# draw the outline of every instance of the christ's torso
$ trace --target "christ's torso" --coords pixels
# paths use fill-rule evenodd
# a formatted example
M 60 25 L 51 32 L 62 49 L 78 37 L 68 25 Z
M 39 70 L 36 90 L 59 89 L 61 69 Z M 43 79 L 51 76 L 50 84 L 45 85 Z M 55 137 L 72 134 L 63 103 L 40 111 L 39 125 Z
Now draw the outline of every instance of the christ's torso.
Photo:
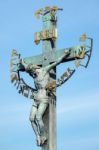
M 34 82 L 35 86 L 37 89 L 37 93 L 35 97 L 36 100 L 43 101 L 48 101 L 48 96 L 46 90 L 46 86 L 48 83 L 49 77 L 49 73 L 43 68 L 39 68 L 41 69 L 36 69 L 35 72 L 35 77 L 32 78 L 34 78 Z

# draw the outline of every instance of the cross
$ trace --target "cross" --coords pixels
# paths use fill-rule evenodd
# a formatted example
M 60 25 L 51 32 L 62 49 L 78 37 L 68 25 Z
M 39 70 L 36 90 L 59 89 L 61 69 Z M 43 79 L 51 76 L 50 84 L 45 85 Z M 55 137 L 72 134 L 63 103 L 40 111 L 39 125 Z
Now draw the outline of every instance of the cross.
M 86 56 L 87 54 L 89 59 L 91 55 L 91 50 L 86 51 L 86 47 L 85 44 L 69 48 L 65 48 L 60 50 L 57 50 L 56 46 L 57 34 L 57 17 L 56 15 L 57 11 L 62 10 L 62 9 L 55 6 L 53 7 L 46 7 L 43 9 L 38 10 L 35 14 L 38 18 L 42 16 L 43 28 L 43 30 L 35 33 L 35 37 L 34 42 L 37 44 L 39 44 L 41 40 L 43 44 L 42 49 L 43 49 L 43 53 L 39 55 L 35 56 L 27 57 L 23 59 L 20 58 L 20 54 L 18 54 L 16 50 L 13 50 L 12 54 L 11 65 L 11 80 L 17 88 L 19 92 L 20 93 L 26 97 L 33 99 L 33 92 L 36 91 L 35 89 L 26 84 L 22 78 L 21 79 L 19 71 L 24 71 L 24 63 L 26 67 L 32 64 L 42 67 L 47 67 L 47 66 L 55 64 L 62 56 L 61 62 L 60 60 L 57 64 L 64 63 L 70 61 L 74 61 L 75 59 L 77 66 L 81 65 L 80 61 L 85 58 L 85 54 Z M 72 76 L 76 69 L 72 69 L 68 68 L 66 72 L 62 75 L 60 79 L 56 80 L 56 66 L 54 65 L 54 66 L 49 72 L 49 83 L 48 83 L 46 88 L 47 88 L 50 94 L 49 99 L 49 104 L 44 113 L 43 118 L 45 129 L 47 132 L 47 141 L 41 145 L 42 149 L 43 150 L 55 150 L 57 149 L 56 145 L 57 147 L 56 140 L 57 142 L 56 130 L 57 126 L 56 125 L 56 88 L 64 83 Z M 86 41 L 86 35 L 84 34 L 81 38 L 82 41 Z M 92 38 L 91 40 L 91 44 L 90 49 L 92 49 Z M 85 66 L 86 67 L 88 66 L 89 60 Z M 65 57 L 63 57 L 64 55 L 65 53 Z

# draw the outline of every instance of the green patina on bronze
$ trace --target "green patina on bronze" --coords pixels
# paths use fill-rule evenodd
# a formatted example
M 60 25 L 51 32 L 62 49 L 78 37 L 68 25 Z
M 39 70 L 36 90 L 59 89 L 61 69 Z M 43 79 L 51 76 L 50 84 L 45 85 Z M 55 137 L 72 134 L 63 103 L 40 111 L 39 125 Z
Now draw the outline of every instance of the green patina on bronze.
M 37 18 L 38 18 L 42 17 L 43 27 L 42 31 L 38 32 L 35 33 L 35 37 L 34 41 L 37 45 L 38 44 L 42 41 L 43 45 L 42 44 L 42 49 L 43 53 L 39 55 L 35 56 L 28 57 L 21 59 L 20 54 L 18 54 L 16 50 L 12 50 L 11 63 L 11 80 L 14 84 L 20 93 L 26 97 L 34 100 L 31 113 L 30 115 L 30 119 L 31 123 L 36 135 L 37 141 L 37 145 L 42 147 L 43 150 L 56 150 L 56 88 L 60 86 L 64 83 L 74 74 L 75 70 L 73 67 L 73 69 L 67 68 L 67 69 L 58 80 L 56 77 L 56 66 L 60 64 L 61 63 L 65 63 L 71 61 L 75 61 L 76 67 L 83 66 L 86 68 L 88 66 L 91 55 L 93 42 L 92 38 L 88 38 L 84 33 L 80 38 L 80 39 L 83 43 L 80 45 L 68 48 L 60 49 L 62 50 L 57 50 L 56 46 L 57 34 L 57 17 L 56 15 L 58 10 L 64 10 L 55 6 L 53 7 L 46 7 L 43 9 L 38 10 L 35 14 Z M 22 79 L 19 73 L 23 71 L 28 73 L 34 79 L 35 87 L 35 88 L 31 87 L 24 82 L 23 77 Z M 90 39 L 90 46 L 86 45 L 87 38 L 89 41 Z M 80 62 L 86 58 L 86 62 L 83 64 Z

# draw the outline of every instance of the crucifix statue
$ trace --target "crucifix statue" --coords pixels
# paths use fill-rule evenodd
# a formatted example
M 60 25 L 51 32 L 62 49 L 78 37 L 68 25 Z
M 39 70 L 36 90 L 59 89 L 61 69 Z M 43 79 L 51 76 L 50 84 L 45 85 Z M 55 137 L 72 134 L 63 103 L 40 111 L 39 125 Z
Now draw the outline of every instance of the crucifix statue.
M 84 33 L 80 38 L 80 39 L 83 43 L 81 45 L 69 48 L 66 48 L 61 50 L 57 50 L 56 46 L 57 32 L 57 18 L 56 13 L 60 10 L 64 10 L 55 6 L 53 7 L 46 7 L 43 9 L 38 10 L 35 14 L 37 18 L 38 18 L 42 17 L 43 25 L 43 30 L 35 33 L 35 38 L 34 40 L 35 44 L 39 44 L 41 40 L 43 44 L 43 53 L 39 55 L 30 57 L 27 57 L 22 59 L 15 49 L 12 50 L 11 59 L 11 82 L 15 85 L 18 90 L 19 93 L 28 98 L 32 99 L 33 102 L 30 114 L 30 121 L 33 129 L 36 136 L 36 141 L 38 146 L 41 146 L 43 150 L 56 150 L 56 88 L 62 85 L 63 84 L 74 74 L 75 70 L 74 68 L 67 68 L 67 69 L 62 75 L 59 79 L 57 79 L 56 74 L 56 68 L 59 64 L 68 62 L 69 61 L 75 61 L 76 67 L 82 66 L 86 68 L 88 66 L 91 55 L 93 42 L 92 38 L 87 37 Z M 20 72 L 25 72 L 31 76 L 34 81 L 35 88 L 30 86 L 25 82 L 23 78 L 21 78 Z M 90 40 L 90 45 L 86 45 L 86 39 Z M 85 60 L 83 65 L 82 61 Z

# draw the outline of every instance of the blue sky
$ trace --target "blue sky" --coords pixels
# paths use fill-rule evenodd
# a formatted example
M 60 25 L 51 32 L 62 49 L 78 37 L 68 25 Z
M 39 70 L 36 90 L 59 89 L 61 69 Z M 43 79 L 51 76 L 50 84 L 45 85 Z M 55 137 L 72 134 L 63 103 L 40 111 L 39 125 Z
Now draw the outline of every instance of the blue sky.
M 98 39 L 99 33 L 99 1 L 97 0 L 57 0 L 34 0 L 30 1 L 24 0 L 0 0 L 0 61 L 1 70 L 0 77 L 0 149 L 3 150 L 23 150 L 39 150 L 40 148 L 36 147 L 35 142 L 35 137 L 30 124 L 29 119 L 29 114 L 32 102 L 18 94 L 16 90 L 10 82 L 10 77 L 9 66 L 11 50 L 14 48 L 21 53 L 23 57 L 34 55 L 36 55 L 42 52 L 42 44 L 36 46 L 33 41 L 34 39 L 34 32 L 41 30 L 42 25 L 41 20 L 37 20 L 34 16 L 34 12 L 38 9 L 47 6 L 51 6 L 56 5 L 63 8 L 64 11 L 58 13 L 58 38 L 57 45 L 58 49 L 63 48 L 74 46 L 79 44 L 79 36 L 86 32 L 88 36 L 93 37 L 94 41 L 93 51 L 91 61 L 87 69 L 79 68 L 76 72 L 74 76 L 65 84 L 57 90 L 57 128 L 58 134 L 57 138 L 58 142 L 58 150 L 63 149 L 72 150 L 99 150 L 99 72 L 98 68 L 99 64 L 99 43 Z M 68 64 L 63 64 L 58 67 L 58 75 L 65 70 Z

